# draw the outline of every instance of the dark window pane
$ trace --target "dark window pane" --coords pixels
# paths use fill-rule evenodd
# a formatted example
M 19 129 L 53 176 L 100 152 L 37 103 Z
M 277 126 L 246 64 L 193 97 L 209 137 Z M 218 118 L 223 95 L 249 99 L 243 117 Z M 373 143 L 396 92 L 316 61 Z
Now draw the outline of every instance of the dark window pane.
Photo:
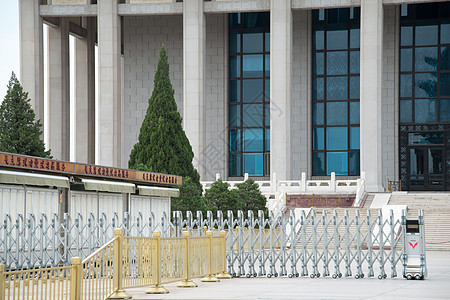
M 231 129 L 230 132 L 230 151 L 240 151 L 241 149 L 240 129 Z
M 347 102 L 328 102 L 326 106 L 326 121 L 327 125 L 346 125 L 348 121 L 347 116 Z
M 328 77 L 327 80 L 327 100 L 347 100 L 348 98 L 348 92 L 347 77 Z
M 324 150 L 324 128 L 313 128 L 313 150 Z
M 324 153 L 319 153 L 313 152 L 313 175 L 325 175 L 324 166 L 325 168 L 325 157 Z
M 360 48 L 360 30 L 359 28 L 355 28 L 350 30 L 350 48 Z
M 324 33 L 323 29 L 314 29 L 313 38 L 313 50 L 323 50 L 324 48 Z
M 263 27 L 265 22 L 264 22 L 266 17 L 264 13 L 242 13 L 243 17 L 244 28 L 250 28 Z
M 354 149 L 360 149 L 360 127 L 350 127 L 350 149 L 356 150 Z
M 400 60 L 400 71 L 405 72 L 406 72 L 412 71 L 412 49 L 410 48 L 406 48 L 408 49 L 401 49 Z
M 313 75 L 323 75 L 324 73 L 324 53 L 316 53 L 313 57 Z
M 350 152 L 349 171 L 349 175 L 359 175 L 360 173 L 360 152 Z
M 270 129 L 265 129 L 265 151 L 270 151 Z
M 265 56 L 265 71 L 264 76 L 270 76 L 270 56 L 271 55 L 267 54 Z
M 348 148 L 348 144 L 347 127 L 328 127 L 327 130 L 326 141 L 327 145 L 326 143 L 327 150 L 347 150 Z
M 348 30 L 344 29 L 333 28 L 331 29 L 329 28 L 327 32 L 327 50 L 343 50 L 348 48 Z
M 240 77 L 240 56 L 230 56 L 230 78 Z
M 313 100 L 323 100 L 324 98 L 324 78 L 313 78 L 313 87 L 312 94 Z
M 441 99 L 440 102 L 440 121 L 442 122 L 446 122 L 450 121 L 450 99 Z
M 271 33 L 267 32 L 265 34 L 265 50 L 266 52 L 270 52 L 270 34 Z
M 415 51 L 415 71 L 417 72 L 428 71 L 436 71 L 437 69 L 437 47 L 422 47 L 420 48 L 416 48 Z
M 263 33 L 260 31 L 247 31 L 243 33 L 243 52 L 246 53 L 250 53 L 263 52 Z
M 360 78 L 358 75 L 357 77 L 353 76 L 351 77 L 350 78 L 350 99 L 359 99 L 360 97 Z
M 270 126 L 270 104 L 265 104 L 265 123 L 264 125 L 268 127 Z
M 243 155 L 244 167 L 244 175 L 246 172 L 250 176 L 263 176 L 263 153 L 244 153 Z
M 423 97 L 436 97 L 437 95 L 437 74 L 435 73 L 416 73 L 415 76 L 415 96 L 416 98 Z
M 349 16 L 349 9 L 347 8 L 339 8 L 335 9 L 330 9 L 326 10 L 327 14 L 327 23 L 331 25 L 332 24 L 345 24 L 348 22 Z
M 415 45 L 418 46 L 433 45 L 437 44 L 438 40 L 438 25 L 434 25 L 425 24 L 421 25 L 416 25 L 415 31 Z
M 267 80 L 264 80 L 265 87 L 264 88 L 264 95 L 265 93 L 264 98 L 265 100 L 263 101 L 269 102 L 270 100 L 270 79 L 265 79 Z
M 441 73 L 440 76 L 440 96 L 450 96 L 450 73 Z
M 244 144 L 243 151 L 263 151 L 263 129 L 244 129 L 243 132 L 243 142 Z
M 313 10 L 312 13 L 313 24 L 317 25 L 318 24 L 324 24 L 325 9 L 320 9 L 318 10 Z
M 438 18 L 439 8 L 438 3 L 427 3 L 425 4 L 417 4 L 415 8 L 416 12 L 416 18 L 417 20 L 428 19 L 433 19 Z
M 450 2 L 442 2 L 444 3 L 440 3 L 439 11 L 440 13 L 440 17 L 443 18 L 450 18 Z
M 400 75 L 400 97 L 412 97 L 412 75 L 408 74 L 406 75 Z
M 324 123 L 324 103 L 313 103 L 313 125 L 323 125 Z
M 236 127 L 240 126 L 240 117 L 241 119 L 240 112 L 240 105 L 230 105 L 229 108 L 229 126 L 232 127 Z
M 239 102 L 241 101 L 240 92 L 241 81 L 239 80 L 230 80 L 230 97 L 229 101 L 232 102 Z
M 348 52 L 346 51 L 337 51 L 331 52 L 331 51 L 326 53 L 327 61 L 327 75 L 343 75 L 348 73 Z
M 243 101 L 246 102 L 259 102 L 263 101 L 264 96 L 263 92 L 263 80 L 261 79 L 247 79 L 243 80 Z
M 424 149 L 410 149 L 410 174 L 415 175 L 425 174 L 424 173 L 425 168 L 426 150 Z
M 440 60 L 440 70 L 450 70 L 450 47 L 441 47 Z M 450 31 L 449 34 L 450 36 Z M 450 41 L 449 42 L 450 44 Z
M 401 30 L 401 46 L 411 46 L 412 44 L 413 29 L 412 26 L 406 26 L 402 25 Z
M 229 14 L 230 18 L 230 27 L 233 28 L 239 28 L 241 25 L 241 14 L 239 13 Z
M 327 155 L 327 175 L 331 175 L 331 172 L 335 172 L 336 175 L 348 175 L 348 153 L 346 152 L 328 152 Z
M 440 43 L 443 44 L 449 44 L 450 42 L 450 21 L 442 21 L 441 28 L 441 39 Z
M 358 102 L 350 102 L 350 124 L 360 124 L 360 103 Z
M 412 100 L 401 100 L 400 103 L 400 122 L 412 122 Z
M 258 54 L 254 55 L 244 55 L 243 58 L 243 77 L 262 77 L 263 75 L 263 55 L 261 54 Z
M 230 154 L 230 158 L 229 167 L 230 176 L 242 176 L 241 169 L 241 154 Z
M 240 42 L 241 44 L 240 36 L 241 36 L 239 31 L 230 31 L 230 38 L 229 36 L 230 42 L 230 54 L 236 53 L 241 51 L 241 47 Z
M 443 159 L 443 155 L 442 148 L 436 148 L 432 149 L 428 149 L 428 170 L 429 174 L 442 174 Z
M 437 122 L 437 103 L 436 99 L 422 99 L 418 100 L 415 100 L 415 122 L 418 123 L 424 123 Z
M 418 133 L 409 133 L 408 136 L 408 144 L 413 145 L 421 145 L 438 144 L 442 144 L 444 143 L 443 132 L 422 132 Z
M 350 51 L 350 73 L 353 74 L 359 74 L 360 72 L 360 52 L 358 51 Z
M 242 122 L 244 127 L 262 127 L 263 125 L 263 104 L 244 104 L 243 107 L 243 122 Z

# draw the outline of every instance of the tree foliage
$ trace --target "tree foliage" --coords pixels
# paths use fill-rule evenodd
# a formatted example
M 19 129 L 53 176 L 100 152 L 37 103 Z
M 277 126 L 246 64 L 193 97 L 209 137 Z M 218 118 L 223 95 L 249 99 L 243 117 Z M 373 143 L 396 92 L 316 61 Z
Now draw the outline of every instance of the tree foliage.
M 245 214 L 248 210 L 252 210 L 255 216 L 259 215 L 258 214 L 258 210 L 263 210 L 266 216 L 268 211 L 266 207 L 266 202 L 267 198 L 260 193 L 259 186 L 250 178 L 245 181 L 236 185 L 238 187 L 235 191 L 239 205 L 239 207 Z
M 191 146 L 182 126 L 182 119 L 178 111 L 174 96 L 174 90 L 170 81 L 168 58 L 165 48 L 161 46 L 160 55 L 156 72 L 154 78 L 154 87 L 145 117 L 141 126 L 138 141 L 135 145 L 130 155 L 128 165 L 130 169 L 146 168 L 150 171 L 178 175 L 185 177 L 190 177 L 201 193 L 200 177 L 192 162 L 194 155 Z
M 46 151 L 44 142 L 40 138 L 42 133 L 40 120 L 35 121 L 36 116 L 28 97 L 28 93 L 24 91 L 14 73 L 12 73 L 7 89 L 6 95 L 0 107 L 0 151 L 40 157 L 44 157 L 51 158 L 50 150 Z
M 180 188 L 180 197 L 171 199 L 171 211 L 181 211 L 186 218 L 186 211 L 191 211 L 195 214 L 196 211 L 201 211 L 205 214 L 207 209 L 206 208 L 206 204 L 201 192 L 198 188 L 196 183 L 194 183 L 190 177 L 184 177 L 182 185 Z
M 205 195 L 204 195 L 207 205 L 208 210 L 211 210 L 216 216 L 217 211 L 220 210 L 226 215 L 227 210 L 232 210 L 235 215 L 239 209 L 239 205 L 234 191 L 230 191 L 228 188 L 228 184 L 219 179 L 213 183 L 209 189 L 205 191 Z

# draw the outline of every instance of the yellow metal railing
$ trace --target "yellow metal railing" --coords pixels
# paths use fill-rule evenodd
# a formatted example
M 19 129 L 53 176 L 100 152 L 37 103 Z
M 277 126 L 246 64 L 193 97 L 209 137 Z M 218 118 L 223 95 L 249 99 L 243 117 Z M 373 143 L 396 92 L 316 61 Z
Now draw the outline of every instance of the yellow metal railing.
M 0 300 L 13 299 L 66 299 L 70 300 L 93 299 L 127 299 L 131 296 L 122 289 L 145 286 L 150 286 L 146 293 L 158 294 L 169 292 L 161 284 L 179 281 L 178 287 L 193 287 L 198 286 L 191 279 L 203 277 L 202 281 L 210 282 L 219 281 L 219 278 L 232 278 L 226 271 L 226 244 L 225 231 L 221 231 L 219 236 L 213 237 L 211 231 L 206 231 L 206 237 L 190 237 L 189 232 L 185 231 L 182 238 L 160 238 L 160 232 L 154 232 L 152 237 L 147 238 L 137 237 L 123 237 L 123 229 L 115 229 L 113 239 L 82 261 L 81 258 L 76 257 L 71 260 L 72 266 L 5 272 L 5 266 L 0 263 Z

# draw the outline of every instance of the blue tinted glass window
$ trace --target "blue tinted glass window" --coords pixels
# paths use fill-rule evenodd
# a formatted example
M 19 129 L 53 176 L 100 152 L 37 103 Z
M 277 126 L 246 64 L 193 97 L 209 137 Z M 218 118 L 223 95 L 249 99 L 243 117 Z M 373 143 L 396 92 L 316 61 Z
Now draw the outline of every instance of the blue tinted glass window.
M 412 122 L 412 100 L 401 100 L 400 103 L 400 122 Z
M 263 151 L 263 129 L 244 129 L 243 132 L 243 139 L 244 147 L 243 151 Z
M 269 127 L 270 125 L 270 104 L 265 104 L 265 126 Z
M 350 127 L 350 149 L 354 150 L 356 149 L 360 149 L 360 128 L 358 127 Z
M 270 54 L 266 54 L 265 57 L 265 66 L 264 71 L 265 69 L 265 74 L 263 75 L 268 76 L 270 76 Z
M 253 13 L 244 13 L 240 14 L 243 16 L 243 24 L 244 28 L 252 28 L 263 27 L 265 23 L 266 15 L 267 14 Z
M 415 76 L 415 96 L 416 98 L 423 97 L 436 97 L 437 95 L 437 73 L 416 73 Z
M 327 80 L 327 88 L 326 86 L 327 94 L 327 100 L 347 100 L 348 98 L 348 92 L 347 77 L 345 76 L 341 76 L 337 77 L 328 77 Z
M 243 58 L 243 77 L 249 78 L 262 77 L 263 75 L 263 56 L 262 54 L 260 55 L 244 55 Z
M 313 78 L 313 90 L 312 92 L 313 96 L 313 100 L 323 100 L 324 98 L 324 78 Z
M 436 99 L 422 99 L 418 100 L 415 100 L 415 122 L 418 123 L 424 123 L 437 122 L 437 103 Z
M 240 80 L 230 80 L 230 84 L 229 91 L 230 102 L 240 102 L 241 100 L 240 93 L 241 87 L 240 89 L 241 83 L 240 85 Z
M 230 15 L 229 21 L 230 19 L 230 28 L 239 28 L 241 25 L 241 20 L 242 22 L 241 15 L 239 14 L 230 14 L 229 17 Z
M 243 82 L 243 101 L 246 102 L 260 102 L 264 100 L 263 85 L 263 80 L 261 79 L 244 79 Z
M 241 154 L 234 154 L 232 153 L 228 156 L 230 157 L 229 168 L 230 176 L 241 176 Z
M 315 29 L 313 35 L 313 44 L 314 42 L 313 48 L 314 46 L 316 50 L 323 50 L 324 48 L 324 33 L 323 29 L 319 28 L 320 29 Z
M 350 124 L 360 124 L 360 103 L 358 102 L 350 102 Z
M 243 35 L 243 52 L 246 53 L 252 53 L 263 52 L 263 33 L 258 31 L 245 31 Z
M 415 45 L 418 46 L 433 45 L 437 44 L 438 40 L 438 25 L 434 25 L 425 24 L 421 25 L 416 25 L 415 32 Z
M 348 52 L 346 51 L 328 51 L 327 53 L 326 51 L 327 63 L 327 75 L 343 75 L 348 73 Z
M 324 103 L 313 103 L 313 125 L 323 125 L 324 123 Z
M 230 76 L 231 78 L 240 77 L 240 56 L 230 56 Z
M 360 72 L 360 52 L 358 51 L 350 51 L 350 73 L 353 74 L 359 74 Z
M 350 99 L 359 99 L 360 97 L 360 77 L 358 76 L 353 76 L 351 77 L 350 78 Z
M 326 106 L 326 116 L 327 114 L 326 121 L 327 125 L 345 125 L 348 123 L 347 114 L 348 110 L 347 109 L 347 102 L 328 102 Z
M 229 126 L 232 127 L 236 127 L 240 126 L 240 121 L 241 117 L 240 114 L 240 110 L 241 106 L 239 105 L 230 105 L 229 108 Z
M 325 175 L 325 155 L 322 151 L 321 153 L 313 152 L 313 174 L 316 175 Z
M 241 51 L 241 38 L 240 31 L 230 31 L 230 54 L 233 54 Z
M 349 165 L 349 175 L 359 175 L 360 173 L 360 152 L 350 152 Z
M 347 150 L 348 148 L 348 139 L 347 132 L 348 128 L 346 127 L 327 127 L 327 130 L 326 135 L 327 133 L 326 141 L 327 145 L 327 150 Z
M 263 176 L 263 153 L 244 153 L 243 155 L 244 167 L 244 173 L 248 173 L 249 176 Z
M 441 44 L 450 44 L 450 21 L 443 21 L 441 25 Z
M 266 151 L 270 151 L 270 129 L 265 129 L 265 149 Z
M 402 26 L 401 29 L 401 43 L 400 41 L 401 46 L 411 46 L 412 44 L 413 30 L 412 26 Z
M 400 77 L 400 97 L 412 97 L 412 75 L 408 74 L 402 74 Z
M 268 52 L 270 51 L 270 33 L 265 33 L 265 51 Z
M 450 121 L 450 99 L 441 99 L 440 102 L 440 121 L 442 122 L 446 122 Z
M 359 48 L 360 46 L 360 29 L 358 28 L 354 28 L 350 30 L 350 48 Z
M 263 104 L 244 104 L 243 107 L 243 126 L 246 127 L 262 127 L 263 125 Z
M 330 28 L 327 32 L 327 50 L 340 50 L 347 49 L 348 47 L 348 30 L 344 29 L 334 28 Z
M 313 58 L 313 75 L 323 75 L 324 73 L 324 53 L 316 53 Z
M 324 150 L 324 128 L 313 128 L 313 150 Z
M 240 145 L 241 143 L 240 134 L 240 130 L 238 129 L 231 129 L 230 132 L 230 151 L 240 151 L 241 149 Z
M 412 71 L 412 50 L 411 48 L 407 48 L 405 49 L 401 49 L 400 60 L 400 71 L 405 72 Z
M 437 57 L 437 47 L 421 47 L 415 49 L 415 72 L 430 71 L 436 71 L 438 62 Z
M 440 76 L 440 96 L 450 96 L 450 73 L 441 73 Z
M 440 60 L 440 70 L 450 70 L 450 46 L 446 46 L 448 47 L 441 47 Z
M 265 93 L 264 98 L 266 102 L 270 101 L 270 80 L 268 79 L 266 79 L 264 85 L 265 83 L 264 90 L 264 95 Z
M 348 175 L 348 152 L 328 152 L 327 155 L 327 175 L 331 175 L 331 172 L 335 172 L 336 175 Z

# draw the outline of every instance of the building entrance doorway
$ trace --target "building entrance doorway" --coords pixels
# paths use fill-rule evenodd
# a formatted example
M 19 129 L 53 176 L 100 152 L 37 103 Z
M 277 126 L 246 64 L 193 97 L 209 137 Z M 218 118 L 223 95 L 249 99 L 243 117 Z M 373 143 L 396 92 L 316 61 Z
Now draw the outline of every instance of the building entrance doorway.
M 409 152 L 410 169 L 409 176 L 409 190 L 443 190 L 445 185 L 444 184 L 445 179 L 443 170 L 444 168 L 444 147 L 410 147 Z

